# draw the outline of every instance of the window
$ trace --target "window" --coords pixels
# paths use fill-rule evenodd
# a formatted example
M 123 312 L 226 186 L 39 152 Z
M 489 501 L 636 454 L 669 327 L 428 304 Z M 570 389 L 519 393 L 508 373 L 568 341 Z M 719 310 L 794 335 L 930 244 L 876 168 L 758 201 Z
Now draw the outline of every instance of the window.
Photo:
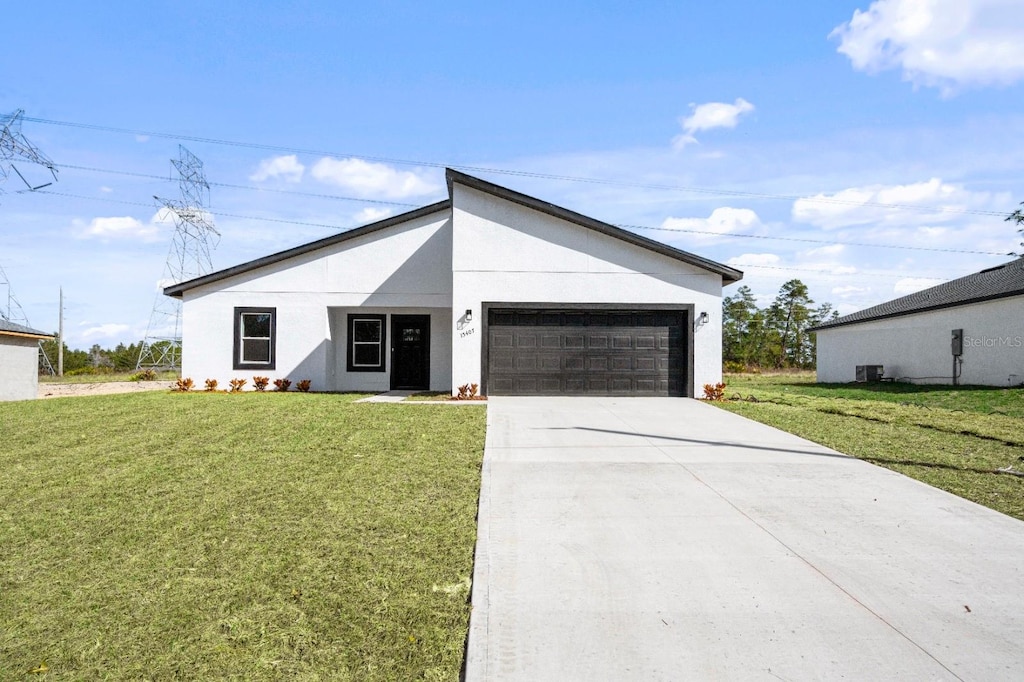
M 234 311 L 234 354 L 233 365 L 234 369 L 275 369 L 276 356 L 275 352 L 276 338 L 276 308 L 236 307 Z
M 348 356 L 347 369 L 351 372 L 385 372 L 385 327 L 386 315 L 349 314 L 348 319 Z

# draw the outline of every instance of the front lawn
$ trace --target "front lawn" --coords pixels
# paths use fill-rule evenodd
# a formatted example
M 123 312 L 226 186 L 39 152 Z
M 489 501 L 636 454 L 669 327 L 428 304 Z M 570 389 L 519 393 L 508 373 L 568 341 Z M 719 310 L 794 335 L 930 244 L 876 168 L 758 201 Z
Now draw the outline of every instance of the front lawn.
M 881 465 L 1015 517 L 1024 519 L 1024 478 L 997 472 L 1000 468 L 1024 469 L 1024 388 L 925 386 L 893 383 L 828 385 L 814 383 L 813 373 L 773 375 L 726 375 L 726 402 L 716 403 L 726 409 L 790 432 L 839 451 Z
M 51 676 L 61 679 L 458 679 L 468 624 L 468 598 L 486 410 L 352 403 L 357 396 L 281 394 L 188 394 L 142 393 L 0 404 L 0 679 L 21 679 L 44 661 Z

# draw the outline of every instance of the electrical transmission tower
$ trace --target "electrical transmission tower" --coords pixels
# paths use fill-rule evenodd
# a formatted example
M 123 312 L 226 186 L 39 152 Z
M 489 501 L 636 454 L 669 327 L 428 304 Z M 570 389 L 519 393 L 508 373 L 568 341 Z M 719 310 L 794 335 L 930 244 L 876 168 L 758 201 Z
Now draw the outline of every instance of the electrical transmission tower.
M 29 182 L 13 163 L 16 158 L 44 166 L 50 171 L 54 181 L 56 181 L 57 172 L 55 164 L 23 135 L 21 131 L 21 125 L 24 111 L 20 109 L 9 115 L 0 116 L 0 182 L 6 181 L 12 169 L 31 192 L 53 184 L 50 181 L 36 186 Z
M 174 215 L 175 230 L 164 271 L 161 287 L 189 280 L 209 273 L 212 269 L 210 251 L 221 235 L 215 228 L 207 209 L 209 202 L 209 185 L 204 174 L 202 161 L 183 146 L 179 145 L 179 158 L 171 161 L 179 174 L 180 200 L 153 197 Z M 181 300 L 164 296 L 162 291 L 157 293 L 146 334 L 137 363 L 137 368 L 180 369 L 182 308 Z
M 24 111 L 20 109 L 9 115 L 0 116 L 0 183 L 6 182 L 12 170 L 21 180 L 30 192 L 53 184 L 49 182 L 34 186 L 14 164 L 15 159 L 26 161 L 46 167 L 56 182 L 57 170 L 54 163 L 23 135 L 21 125 Z M 0 319 L 27 327 L 31 327 L 26 314 L 14 295 L 10 281 L 2 267 L 0 267 L 0 296 L 5 297 L 0 306 Z M 42 341 L 39 345 L 39 371 L 54 374 L 53 366 L 46 354 Z

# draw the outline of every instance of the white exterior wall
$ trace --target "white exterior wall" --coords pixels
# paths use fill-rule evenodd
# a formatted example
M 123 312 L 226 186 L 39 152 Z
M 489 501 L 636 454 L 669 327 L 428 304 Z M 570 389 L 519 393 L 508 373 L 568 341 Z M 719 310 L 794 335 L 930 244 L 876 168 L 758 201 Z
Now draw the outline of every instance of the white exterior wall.
M 819 382 L 837 383 L 854 381 L 856 365 L 880 364 L 884 366 L 885 376 L 914 378 L 915 383 L 952 383 L 951 333 L 953 329 L 964 329 L 964 343 L 960 379 L 961 384 L 1003 386 L 1024 384 L 1024 296 L 1008 298 L 835 328 L 817 332 L 817 378 Z
M 470 309 L 474 319 L 461 330 L 453 328 L 453 356 L 451 384 L 481 383 L 482 302 L 552 303 L 694 304 L 695 317 L 706 311 L 711 320 L 694 331 L 694 388 L 697 396 L 703 384 L 721 381 L 721 276 L 586 228 L 454 183 L 453 190 L 453 315 L 456 322 Z
M 432 314 L 432 344 L 446 345 L 444 335 L 451 326 L 444 314 L 451 309 L 451 226 L 447 211 L 440 212 L 330 246 L 184 292 L 182 373 L 201 387 L 206 378 L 214 378 L 225 388 L 231 378 L 246 378 L 251 389 L 253 375 L 265 375 L 271 378 L 311 379 L 313 390 L 376 390 L 376 380 L 362 386 L 336 369 L 345 362 L 344 336 L 332 321 L 337 311 L 359 307 L 364 311 Z M 234 307 L 276 307 L 276 370 L 233 370 Z M 447 378 L 437 390 L 448 389 Z M 373 378 L 390 377 L 386 372 Z M 439 360 L 438 371 L 446 367 Z
M 0 334 L 0 401 L 35 399 L 38 393 L 38 374 L 39 348 L 37 339 Z

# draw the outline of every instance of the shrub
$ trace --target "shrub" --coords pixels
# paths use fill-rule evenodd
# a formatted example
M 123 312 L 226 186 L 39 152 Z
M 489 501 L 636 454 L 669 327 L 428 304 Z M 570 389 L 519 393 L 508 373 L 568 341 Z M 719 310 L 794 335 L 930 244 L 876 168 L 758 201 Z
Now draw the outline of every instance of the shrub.
M 713 401 L 720 401 L 724 399 L 724 394 L 726 387 L 725 383 L 720 382 L 716 384 L 704 384 L 703 388 L 704 392 L 703 399 Z
M 147 368 L 129 376 L 129 381 L 154 381 L 157 377 L 156 373 L 152 368 Z
M 247 381 L 246 379 L 236 378 L 229 381 L 231 387 L 230 392 L 241 392 Z
M 303 392 L 308 392 L 311 387 L 311 380 L 307 379 L 303 379 L 296 383 L 296 390 Z
M 465 384 L 458 387 L 458 392 L 454 399 L 457 400 L 473 400 L 479 398 L 478 394 L 479 384 L 471 383 L 473 384 Z
M 205 390 L 208 392 L 212 392 L 217 390 L 218 385 L 218 381 L 215 379 L 205 379 Z
M 187 377 L 177 379 L 174 390 L 180 392 L 188 392 L 192 390 L 194 383 L 192 379 Z
M 288 378 L 284 378 L 275 379 L 273 383 L 276 391 L 284 392 L 288 390 L 292 383 Z
M 270 381 L 268 377 L 262 376 L 253 376 L 253 383 L 256 391 L 263 392 L 267 387 Z

